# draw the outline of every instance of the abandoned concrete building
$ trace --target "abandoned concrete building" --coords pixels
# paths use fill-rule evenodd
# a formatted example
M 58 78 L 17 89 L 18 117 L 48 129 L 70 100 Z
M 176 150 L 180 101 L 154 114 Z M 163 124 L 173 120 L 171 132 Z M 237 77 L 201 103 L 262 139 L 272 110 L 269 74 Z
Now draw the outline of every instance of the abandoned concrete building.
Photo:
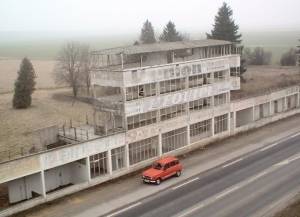
M 0 163 L 0 183 L 7 185 L 10 206 L 0 211 L 0 216 L 8 215 L 118 177 L 144 167 L 163 155 L 179 155 L 204 146 L 214 141 L 299 113 L 299 86 L 292 86 L 274 91 L 270 93 L 249 98 L 230 101 L 231 93 L 240 89 L 240 56 L 241 48 L 227 41 L 211 40 L 196 40 L 198 41 L 158 43 L 115 48 L 92 52 L 93 71 L 91 76 L 94 98 L 94 124 L 77 127 L 52 127 L 40 132 L 40 138 L 45 146 L 45 150 L 20 158 Z

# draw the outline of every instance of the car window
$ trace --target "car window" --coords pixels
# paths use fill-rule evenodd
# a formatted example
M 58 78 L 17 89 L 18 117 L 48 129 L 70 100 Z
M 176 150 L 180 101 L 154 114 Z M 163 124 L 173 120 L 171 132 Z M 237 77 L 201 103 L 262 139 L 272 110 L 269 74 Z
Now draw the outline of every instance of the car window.
M 170 164 L 168 163 L 164 165 L 164 168 L 165 170 L 169 168 L 170 166 Z
M 155 169 L 160 170 L 162 169 L 162 165 L 159 163 L 155 162 L 152 167 Z
M 173 161 L 170 163 L 170 167 L 175 166 L 175 161 Z

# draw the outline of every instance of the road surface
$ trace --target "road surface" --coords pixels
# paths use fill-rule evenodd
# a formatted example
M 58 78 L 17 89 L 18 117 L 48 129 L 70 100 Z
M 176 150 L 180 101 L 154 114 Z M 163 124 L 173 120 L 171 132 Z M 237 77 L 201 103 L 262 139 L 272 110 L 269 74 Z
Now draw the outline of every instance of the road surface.
M 109 217 L 158 217 L 167 217 L 171 216 L 182 217 L 238 217 L 261 216 L 274 207 L 283 196 L 294 193 L 296 189 L 300 187 L 300 134 L 298 133 L 282 140 L 228 162 L 218 167 L 191 177 L 155 195 L 133 203 L 105 215 Z M 157 187 L 153 184 L 153 188 Z

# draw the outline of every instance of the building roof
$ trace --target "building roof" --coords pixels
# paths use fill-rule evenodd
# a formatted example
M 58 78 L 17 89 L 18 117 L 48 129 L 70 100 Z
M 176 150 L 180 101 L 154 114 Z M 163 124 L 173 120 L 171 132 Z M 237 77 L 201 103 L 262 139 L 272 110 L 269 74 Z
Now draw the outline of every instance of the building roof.
M 121 53 L 129 55 L 135 54 L 146 53 L 165 51 L 174 50 L 186 49 L 190 48 L 205 47 L 212 46 L 225 45 L 232 44 L 232 43 L 228 41 L 218 40 L 207 39 L 205 40 L 195 40 L 189 41 L 167 42 L 160 42 L 149 44 L 132 45 L 130 46 L 113 48 L 100 50 L 98 51 L 93 51 L 92 54 L 110 55 L 117 54 L 121 54 Z
M 172 156 L 166 156 L 168 157 L 164 157 L 156 161 L 156 162 L 161 164 L 164 165 L 167 163 L 174 161 L 174 160 L 178 160 L 178 159 Z

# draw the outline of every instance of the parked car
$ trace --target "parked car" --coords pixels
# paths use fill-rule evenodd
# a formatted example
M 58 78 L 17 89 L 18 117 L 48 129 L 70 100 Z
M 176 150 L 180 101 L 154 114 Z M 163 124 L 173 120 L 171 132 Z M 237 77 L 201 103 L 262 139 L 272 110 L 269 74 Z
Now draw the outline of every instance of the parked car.
M 142 177 L 143 182 L 146 183 L 154 183 L 158 185 L 164 180 L 170 177 L 175 176 L 179 177 L 181 174 L 183 168 L 178 159 L 174 157 L 170 156 L 168 157 L 164 157 L 158 160 L 153 163 L 152 167 L 143 172 Z

